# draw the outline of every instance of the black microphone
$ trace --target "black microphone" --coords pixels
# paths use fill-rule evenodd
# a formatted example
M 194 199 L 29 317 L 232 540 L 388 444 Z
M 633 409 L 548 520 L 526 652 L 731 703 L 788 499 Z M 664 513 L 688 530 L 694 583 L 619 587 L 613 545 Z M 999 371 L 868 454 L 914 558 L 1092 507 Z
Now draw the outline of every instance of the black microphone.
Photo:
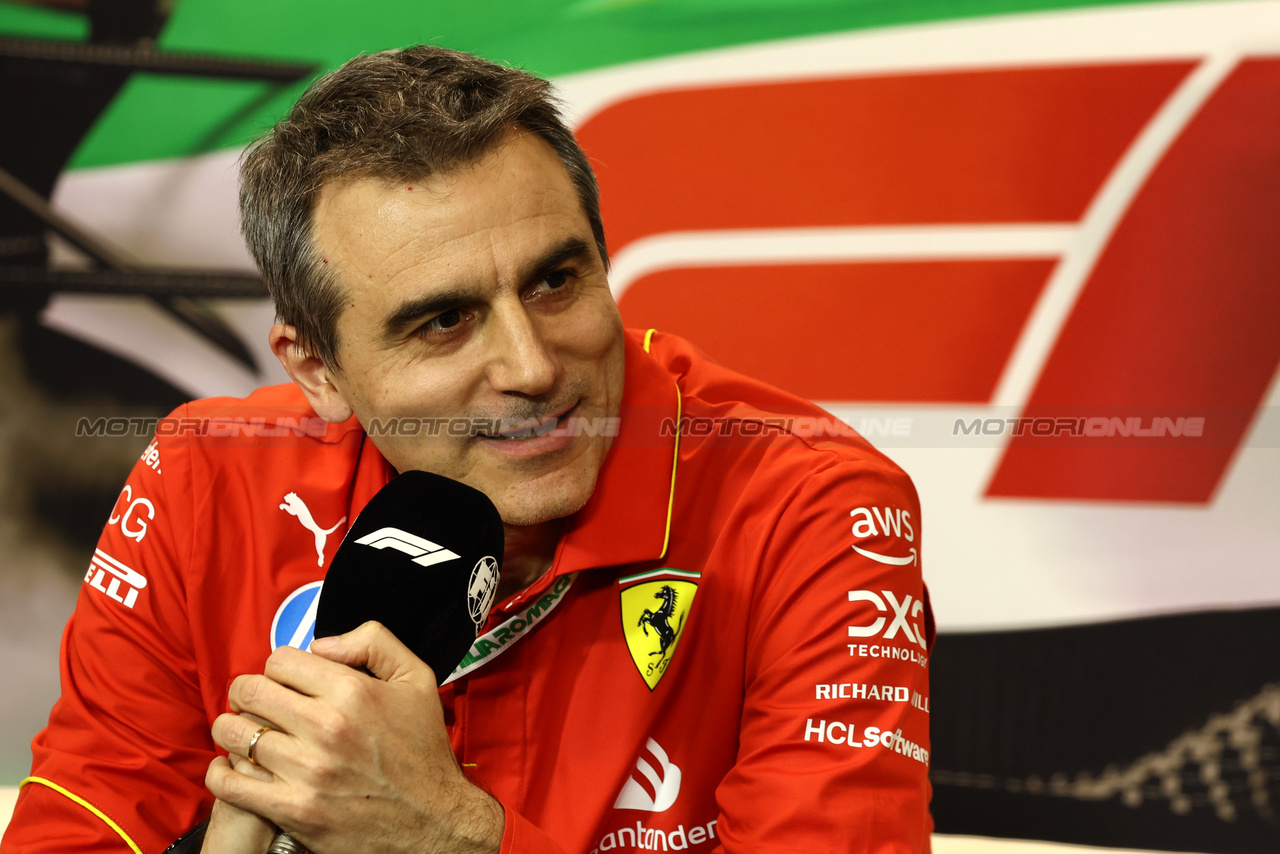
M 373 497 L 348 530 L 333 559 L 322 586 L 317 607 L 315 638 L 345 633 L 372 619 L 381 622 L 433 670 L 439 683 L 445 680 L 468 652 L 489 615 L 497 588 L 504 545 L 504 532 L 500 516 L 489 498 L 474 488 L 442 476 L 420 471 L 408 471 L 394 478 Z

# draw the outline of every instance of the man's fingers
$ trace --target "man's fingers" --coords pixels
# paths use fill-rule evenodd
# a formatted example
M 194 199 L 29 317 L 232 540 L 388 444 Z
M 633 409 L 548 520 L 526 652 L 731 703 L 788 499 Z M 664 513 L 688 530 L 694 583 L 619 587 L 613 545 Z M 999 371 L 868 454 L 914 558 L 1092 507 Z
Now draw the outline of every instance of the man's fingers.
M 229 769 L 232 767 L 232 763 L 229 757 L 219 754 L 211 762 L 206 776 L 211 773 L 215 767 L 220 767 L 225 769 Z
M 436 679 L 430 668 L 383 625 L 375 621 L 370 621 L 343 635 L 317 639 L 310 645 L 313 655 L 356 668 L 365 668 L 383 682 L 415 682 L 436 689 Z
M 247 674 L 234 678 L 228 691 L 228 702 L 232 711 L 252 717 L 280 729 L 293 730 L 305 716 L 308 697 L 281 683 L 271 675 Z
M 275 775 L 265 767 L 251 762 L 245 757 L 230 755 L 232 767 L 237 773 L 268 783 L 274 781 Z
M 309 652 L 290 647 L 278 647 L 268 658 L 263 672 L 267 678 L 291 690 L 300 696 L 317 697 L 329 694 L 337 683 L 356 674 L 351 667 L 358 668 L 363 665 L 347 666 L 347 662 L 333 660 L 327 656 L 314 655 Z
M 244 758 L 245 764 L 250 764 L 250 759 L 260 765 L 271 767 L 273 758 L 277 759 L 293 739 L 288 733 L 259 723 L 255 720 L 236 714 L 224 713 L 215 719 L 212 729 L 213 741 L 229 753 Z M 228 761 L 227 768 L 231 771 L 231 765 Z
M 268 802 L 271 797 L 271 782 L 241 773 L 232 768 L 231 762 L 225 756 L 218 756 L 210 764 L 205 777 L 206 786 L 215 797 L 241 809 L 252 811 L 255 806 Z

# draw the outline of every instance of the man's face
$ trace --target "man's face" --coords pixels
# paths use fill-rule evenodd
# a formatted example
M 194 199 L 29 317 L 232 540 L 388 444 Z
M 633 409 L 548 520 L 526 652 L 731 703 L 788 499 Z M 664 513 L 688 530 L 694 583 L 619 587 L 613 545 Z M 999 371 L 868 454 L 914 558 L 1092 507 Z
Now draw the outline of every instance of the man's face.
M 560 159 L 537 135 L 512 131 L 499 146 L 472 165 L 422 181 L 397 184 L 367 178 L 328 186 L 320 194 L 315 217 L 316 246 L 347 292 L 337 324 L 339 369 L 326 372 L 331 386 L 362 423 L 381 452 L 397 470 L 430 470 L 466 483 L 488 494 L 508 525 L 534 525 L 574 513 L 588 501 L 610 442 L 602 430 L 573 430 L 574 420 L 617 416 L 623 389 L 622 325 L 589 224 Z M 374 419 L 397 419 L 397 430 L 378 430 Z

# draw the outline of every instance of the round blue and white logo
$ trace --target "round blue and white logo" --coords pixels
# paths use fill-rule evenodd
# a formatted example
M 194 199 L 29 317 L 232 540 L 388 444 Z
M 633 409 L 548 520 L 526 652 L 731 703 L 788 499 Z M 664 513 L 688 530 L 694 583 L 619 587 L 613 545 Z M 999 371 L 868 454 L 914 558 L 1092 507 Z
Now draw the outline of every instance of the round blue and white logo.
M 286 597 L 274 616 L 270 633 L 271 647 L 272 651 L 281 646 L 289 646 L 306 650 L 314 638 L 317 606 L 323 581 L 315 581 L 300 587 Z

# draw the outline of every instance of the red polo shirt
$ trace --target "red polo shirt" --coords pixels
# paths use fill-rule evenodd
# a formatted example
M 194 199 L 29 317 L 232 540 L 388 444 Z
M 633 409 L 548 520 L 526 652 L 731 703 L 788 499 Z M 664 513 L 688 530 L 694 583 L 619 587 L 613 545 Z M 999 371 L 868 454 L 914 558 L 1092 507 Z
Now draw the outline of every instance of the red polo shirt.
M 441 690 L 455 751 L 470 775 L 506 807 L 505 852 L 592 852 L 613 850 L 918 852 L 929 850 L 928 655 L 933 630 L 920 572 L 920 511 L 908 476 L 859 437 L 811 404 L 714 365 L 678 337 L 629 333 L 621 423 L 589 504 L 571 519 L 549 574 L 499 606 L 468 660 L 477 667 Z M 210 811 L 203 775 L 216 750 L 208 731 L 236 674 L 261 672 L 273 645 L 309 643 L 310 604 L 347 524 L 394 473 L 356 421 L 325 426 L 291 385 L 260 390 L 244 400 L 217 399 L 189 404 L 165 421 L 127 482 L 90 564 L 62 649 L 62 695 L 33 747 L 34 761 L 0 852 L 160 851 Z

